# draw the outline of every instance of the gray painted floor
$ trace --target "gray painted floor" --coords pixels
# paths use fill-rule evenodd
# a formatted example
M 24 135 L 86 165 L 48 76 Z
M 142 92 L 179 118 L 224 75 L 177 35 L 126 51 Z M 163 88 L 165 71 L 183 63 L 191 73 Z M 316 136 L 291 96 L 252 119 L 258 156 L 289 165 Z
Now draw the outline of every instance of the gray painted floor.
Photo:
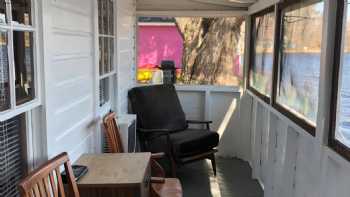
M 210 161 L 201 161 L 190 164 L 185 165 L 178 170 L 178 176 L 181 180 L 184 192 L 184 197 L 263 197 L 263 191 L 257 181 L 251 179 L 251 169 L 247 163 L 237 159 L 231 159 L 217 158 L 217 176 L 214 178 L 211 166 Z

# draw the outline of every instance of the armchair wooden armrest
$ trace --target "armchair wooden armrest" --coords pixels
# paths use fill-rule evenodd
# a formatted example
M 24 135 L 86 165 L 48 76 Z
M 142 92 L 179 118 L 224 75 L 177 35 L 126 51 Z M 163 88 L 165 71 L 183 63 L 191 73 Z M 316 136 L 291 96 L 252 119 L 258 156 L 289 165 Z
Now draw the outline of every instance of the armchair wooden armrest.
M 163 177 L 151 177 L 151 183 L 157 183 L 164 184 L 165 182 L 165 178 Z
M 165 157 L 165 153 L 163 152 L 159 153 L 153 153 L 151 156 L 152 159 L 160 159 Z
M 141 131 L 139 132 L 148 133 L 162 133 L 160 132 L 167 133 L 172 131 L 168 129 L 149 129 L 141 128 L 137 128 L 137 130 Z

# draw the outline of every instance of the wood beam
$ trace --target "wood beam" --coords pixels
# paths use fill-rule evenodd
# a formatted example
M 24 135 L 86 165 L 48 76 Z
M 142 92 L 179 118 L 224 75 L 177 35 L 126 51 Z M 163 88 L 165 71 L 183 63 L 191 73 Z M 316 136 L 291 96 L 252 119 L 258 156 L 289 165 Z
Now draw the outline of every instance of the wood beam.
M 178 10 L 160 11 L 142 10 L 138 10 L 137 12 L 136 10 L 136 15 L 140 17 L 142 16 L 153 17 L 226 17 L 243 16 L 247 16 L 249 11 L 245 10 L 236 10 L 218 11 L 214 10 L 210 11 L 188 10 L 184 11 L 185 10 Z

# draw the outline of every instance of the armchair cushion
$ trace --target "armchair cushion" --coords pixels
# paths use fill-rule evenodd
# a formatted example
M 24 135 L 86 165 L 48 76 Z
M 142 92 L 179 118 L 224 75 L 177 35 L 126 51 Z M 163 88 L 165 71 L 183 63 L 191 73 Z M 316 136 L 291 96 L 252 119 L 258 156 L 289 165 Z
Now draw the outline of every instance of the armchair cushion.
M 218 133 L 211 131 L 203 129 L 186 129 L 186 130 L 173 133 L 170 134 L 170 138 L 174 152 L 175 152 L 175 156 L 179 158 L 189 156 L 208 151 L 218 146 L 219 141 L 219 137 Z M 153 140 L 149 148 L 151 152 L 157 152 L 166 150 L 167 144 L 166 137 L 162 136 Z
M 151 129 L 166 129 L 170 131 L 176 131 L 185 129 L 187 126 L 185 115 L 181 105 L 176 91 L 174 85 L 154 85 L 148 86 L 136 87 L 130 90 L 128 94 L 129 99 L 131 106 L 132 112 L 136 114 L 137 118 L 138 128 Z
M 174 133 L 170 135 L 171 140 L 173 144 L 174 149 L 177 155 L 181 157 L 191 155 L 208 151 L 218 146 L 219 141 L 219 137 L 218 133 L 211 131 L 207 130 L 195 129 L 187 129 L 187 130 L 179 132 Z

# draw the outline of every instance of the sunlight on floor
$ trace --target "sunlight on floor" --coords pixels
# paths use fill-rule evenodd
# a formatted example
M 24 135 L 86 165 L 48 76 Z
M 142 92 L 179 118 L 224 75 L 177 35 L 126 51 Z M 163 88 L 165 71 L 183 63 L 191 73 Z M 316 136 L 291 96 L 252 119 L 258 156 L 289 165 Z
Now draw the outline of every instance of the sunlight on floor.
M 263 197 L 263 191 L 257 181 L 251 179 L 251 169 L 248 163 L 238 159 L 227 159 L 219 157 L 217 159 L 217 175 L 215 178 L 209 161 L 201 161 L 186 165 L 181 167 L 178 172 L 178 176 L 181 180 L 184 191 L 184 197 L 254 197 Z
M 209 178 L 210 182 L 210 188 L 211 196 L 214 197 L 221 197 L 221 193 L 219 185 L 217 181 L 217 177 L 215 177 L 215 176 L 211 174 Z M 210 161 L 206 161 L 207 166 L 211 166 L 211 165 Z

